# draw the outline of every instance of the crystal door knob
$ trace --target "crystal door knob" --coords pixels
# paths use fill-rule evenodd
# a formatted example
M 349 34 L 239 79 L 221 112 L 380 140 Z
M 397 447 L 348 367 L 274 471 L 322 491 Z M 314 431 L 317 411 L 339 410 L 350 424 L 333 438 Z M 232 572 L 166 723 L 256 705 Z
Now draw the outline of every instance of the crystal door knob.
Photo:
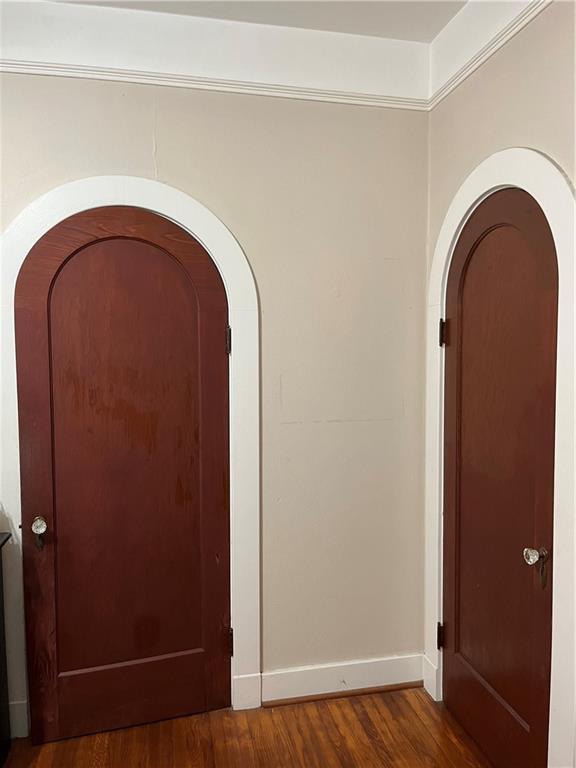
M 523 551 L 523 556 L 526 563 L 530 566 L 532 566 L 536 564 L 540 558 L 540 555 L 538 550 L 530 548 L 525 548 Z
M 35 535 L 36 543 L 36 547 L 40 550 L 42 550 L 44 546 L 43 534 L 45 534 L 48 528 L 46 520 L 42 516 L 38 516 L 34 518 L 31 526 L 31 530 Z
M 544 561 L 547 559 L 548 553 L 546 549 L 542 548 L 538 550 L 531 548 L 525 548 L 523 551 L 523 556 L 525 561 L 529 566 L 533 566 L 540 561 Z
M 40 536 L 44 534 L 47 530 L 47 521 L 42 517 L 38 516 L 34 518 L 31 526 L 31 530 L 35 535 Z
M 547 571 L 546 564 L 549 558 L 549 552 L 545 548 L 541 548 L 538 550 L 531 548 L 525 548 L 523 551 L 523 558 L 527 565 L 532 566 L 539 564 L 539 570 L 541 585 L 544 590 L 547 583 Z

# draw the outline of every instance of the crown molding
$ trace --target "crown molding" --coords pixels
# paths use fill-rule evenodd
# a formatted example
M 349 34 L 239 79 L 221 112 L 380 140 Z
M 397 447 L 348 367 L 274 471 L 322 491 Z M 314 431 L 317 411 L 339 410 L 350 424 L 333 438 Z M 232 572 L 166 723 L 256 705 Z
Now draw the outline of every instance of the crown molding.
M 311 30 L 287 28 L 135 10 L 44 1 L 2 3 L 2 53 L 4 70 L 76 77 L 151 83 L 162 85 L 253 93 L 292 98 L 421 108 L 428 96 L 428 45 L 421 43 Z
M 523 3 L 499 3 L 488 0 L 472 0 L 448 23 L 431 44 L 430 57 L 430 95 L 427 108 L 432 109 L 549 5 L 553 0 L 533 0 Z
M 154 85 L 274 97 L 293 99 L 385 108 L 397 108 L 421 111 L 427 111 L 429 107 L 429 100 L 425 98 L 392 97 L 383 95 L 279 85 L 201 77 L 135 70 L 115 69 L 100 67 L 93 67 L 42 62 L 0 59 L 0 72 L 68 77 Z
M 424 111 L 431 110 L 546 7 L 552 0 L 521 0 L 515 3 L 496 3 L 485 0 L 471 0 L 430 44 L 262 25 L 93 6 L 71 5 L 42 1 L 2 3 L 2 50 L 5 57 L 0 59 L 0 72 L 55 76 L 134 83 L 374 107 Z

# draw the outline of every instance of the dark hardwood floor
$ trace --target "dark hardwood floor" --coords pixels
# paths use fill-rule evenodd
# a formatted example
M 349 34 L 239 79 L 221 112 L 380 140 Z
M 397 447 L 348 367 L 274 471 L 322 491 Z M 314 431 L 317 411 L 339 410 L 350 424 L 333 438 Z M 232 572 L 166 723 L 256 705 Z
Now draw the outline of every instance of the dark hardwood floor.
M 225 710 L 33 747 L 24 739 L 15 740 L 7 766 L 11 768 L 490 768 L 490 764 L 442 706 L 433 702 L 422 688 L 271 707 L 243 712 Z

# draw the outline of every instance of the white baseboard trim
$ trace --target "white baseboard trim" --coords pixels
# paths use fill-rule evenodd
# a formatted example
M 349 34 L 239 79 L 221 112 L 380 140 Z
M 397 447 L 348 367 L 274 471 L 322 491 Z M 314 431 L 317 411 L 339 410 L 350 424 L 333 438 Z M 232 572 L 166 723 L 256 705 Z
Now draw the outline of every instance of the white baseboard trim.
M 9 701 L 9 709 L 11 732 L 12 738 L 18 738 L 27 737 L 29 729 L 28 724 L 28 702 L 25 700 L 21 701 Z
M 260 673 L 246 675 L 234 676 L 232 680 L 233 693 L 232 698 L 234 710 L 241 710 L 257 708 L 261 706 L 261 690 L 262 682 Z
M 269 671 L 262 674 L 262 700 L 266 702 L 317 695 L 381 687 L 422 680 L 422 654 L 406 655 L 372 659 L 350 661 L 331 664 L 289 668 Z
M 423 681 L 425 690 L 429 693 L 433 700 L 438 701 L 442 700 L 442 688 L 440 674 L 440 669 L 424 654 L 422 660 Z

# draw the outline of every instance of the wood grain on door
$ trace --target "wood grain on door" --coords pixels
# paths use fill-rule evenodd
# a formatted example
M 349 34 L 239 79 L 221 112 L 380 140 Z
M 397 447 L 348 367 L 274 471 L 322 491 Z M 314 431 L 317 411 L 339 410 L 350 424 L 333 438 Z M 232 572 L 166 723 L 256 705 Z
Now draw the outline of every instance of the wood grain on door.
M 498 768 L 546 768 L 547 754 L 551 643 L 554 442 L 558 279 L 555 249 L 549 225 L 534 198 L 519 189 L 506 189 L 492 194 L 474 211 L 459 237 L 449 271 L 446 313 L 449 333 L 445 359 L 444 594 L 444 697 L 447 705 Z M 540 562 L 530 567 L 522 556 L 524 548 L 545 549 L 550 554 L 542 569 Z
M 227 303 L 223 283 L 210 256 L 194 238 L 173 223 L 149 211 L 127 207 L 105 207 L 76 214 L 49 231 L 32 249 L 19 274 L 16 291 L 16 324 L 27 645 L 32 737 L 38 742 L 183 715 L 226 706 L 230 703 L 229 505 Z M 38 539 L 30 530 L 36 516 L 45 518 L 48 531 Z

